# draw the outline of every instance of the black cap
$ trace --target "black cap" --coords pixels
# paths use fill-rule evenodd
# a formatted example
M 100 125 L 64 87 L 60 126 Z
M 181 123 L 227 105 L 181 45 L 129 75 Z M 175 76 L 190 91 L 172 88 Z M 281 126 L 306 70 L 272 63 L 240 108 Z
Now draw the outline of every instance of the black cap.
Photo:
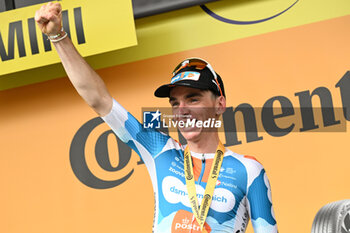
M 207 67 L 202 69 L 198 69 L 194 66 L 190 66 L 179 70 L 171 79 L 171 83 L 163 85 L 156 89 L 154 95 L 157 97 L 170 97 L 170 90 L 175 86 L 183 86 L 200 89 L 205 90 L 210 90 L 216 95 L 221 96 L 220 88 L 223 96 L 226 97 L 225 95 L 224 86 L 221 78 L 216 72 L 217 79 L 217 83 L 214 76 L 211 70 Z M 218 87 L 218 83 L 219 85 L 221 87 Z

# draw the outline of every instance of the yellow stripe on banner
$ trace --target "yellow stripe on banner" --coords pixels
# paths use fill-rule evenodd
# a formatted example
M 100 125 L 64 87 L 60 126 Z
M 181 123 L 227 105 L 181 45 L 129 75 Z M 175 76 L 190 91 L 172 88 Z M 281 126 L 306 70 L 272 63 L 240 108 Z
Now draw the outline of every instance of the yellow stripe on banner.
M 135 45 L 137 44 L 132 9 L 131 0 L 116 1 L 112 0 L 106 0 L 102 3 L 94 0 L 75 0 L 73 1 L 65 0 L 60 2 L 62 6 L 62 20 L 65 31 L 69 33 L 74 44 L 83 56 L 89 56 L 107 52 Z M 58 55 L 54 50 L 54 46 L 43 36 L 34 19 L 35 12 L 40 8 L 40 4 L 32 6 L 0 13 L 0 75 L 3 75 L 20 71 L 60 63 Z
M 136 46 L 88 57 L 88 62 L 96 69 L 103 68 L 125 63 L 202 47 L 266 33 L 311 23 L 343 16 L 350 14 L 350 4 L 349 0 L 328 1 L 306 0 L 234 0 L 224 0 L 207 4 L 207 8 L 217 15 L 228 20 L 245 21 L 256 21 L 277 15 L 287 9 L 283 14 L 260 23 L 240 25 L 224 22 L 214 18 L 207 13 L 199 6 L 184 9 L 136 20 L 136 29 L 138 41 L 138 45 Z M 0 76 L 0 90 L 65 76 L 62 66 L 56 64 L 42 68 Z M 115 29 L 111 29 L 94 35 L 100 42 L 101 46 Z M 87 24 L 102 26 L 100 19 L 96 17 Z M 86 49 L 94 50 L 97 46 L 86 43 Z M 120 22 L 113 21 L 114 27 L 118 26 Z M 170 63 L 169 71 L 174 64 Z M 190 57 L 196 54 L 189 54 Z

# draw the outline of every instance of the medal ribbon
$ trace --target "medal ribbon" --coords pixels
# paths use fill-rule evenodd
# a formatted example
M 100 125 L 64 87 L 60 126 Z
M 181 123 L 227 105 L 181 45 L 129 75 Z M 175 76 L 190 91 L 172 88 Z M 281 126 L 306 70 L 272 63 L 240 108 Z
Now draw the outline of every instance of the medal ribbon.
M 212 199 L 217 180 L 220 170 L 224 155 L 225 148 L 219 140 L 219 144 L 216 150 L 215 156 L 211 168 L 204 194 L 200 208 L 198 206 L 198 199 L 196 193 L 195 181 L 193 172 L 193 168 L 191 156 L 188 145 L 186 147 L 184 153 L 184 166 L 186 183 L 190 204 L 192 208 L 193 214 L 195 215 L 196 219 L 202 230 L 207 216 Z

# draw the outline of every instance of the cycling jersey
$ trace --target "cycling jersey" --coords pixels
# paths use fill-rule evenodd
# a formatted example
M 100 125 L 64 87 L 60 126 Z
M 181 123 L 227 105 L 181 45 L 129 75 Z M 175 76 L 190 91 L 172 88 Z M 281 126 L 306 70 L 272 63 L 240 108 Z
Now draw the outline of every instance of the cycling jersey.
M 119 138 L 133 149 L 143 160 L 149 172 L 155 194 L 155 214 L 153 231 L 157 233 L 200 232 L 200 228 L 193 214 L 189 201 L 185 178 L 183 154 L 185 148 L 169 136 L 154 129 L 146 129 L 128 112 L 118 103 L 114 99 L 111 112 L 103 118 Z M 243 233 L 246 229 L 248 220 L 251 219 L 255 233 L 271 233 L 278 232 L 272 205 L 270 185 L 263 166 L 252 157 L 236 154 L 226 148 L 223 160 L 203 232 L 212 232 Z M 196 192 L 199 205 L 202 200 L 208 176 L 215 153 L 202 154 L 191 152 L 193 160 L 193 169 L 195 177 Z

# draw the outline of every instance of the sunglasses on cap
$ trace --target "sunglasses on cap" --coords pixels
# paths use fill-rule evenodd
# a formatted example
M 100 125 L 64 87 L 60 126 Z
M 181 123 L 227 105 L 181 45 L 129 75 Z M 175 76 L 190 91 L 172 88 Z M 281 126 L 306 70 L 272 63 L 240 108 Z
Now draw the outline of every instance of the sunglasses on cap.
M 209 69 L 213 76 L 216 84 L 220 92 L 221 96 L 223 96 L 223 94 L 219 83 L 217 79 L 217 75 L 210 64 L 206 61 L 202 59 L 198 58 L 189 58 L 183 61 L 178 65 L 176 67 L 172 72 L 173 76 L 182 69 L 186 67 L 193 67 L 193 66 L 197 69 L 201 70 L 205 68 L 206 67 Z

